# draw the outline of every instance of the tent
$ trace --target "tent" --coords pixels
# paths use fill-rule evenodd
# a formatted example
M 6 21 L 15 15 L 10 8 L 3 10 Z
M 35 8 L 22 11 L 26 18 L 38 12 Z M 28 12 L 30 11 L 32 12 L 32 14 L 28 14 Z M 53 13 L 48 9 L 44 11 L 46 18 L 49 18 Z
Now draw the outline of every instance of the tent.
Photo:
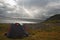
M 9 28 L 8 27 L 8 32 L 6 34 L 7 37 L 10 38 L 18 38 L 27 37 L 28 35 L 29 34 L 25 31 L 23 26 L 18 23 L 13 24 L 13 22 Z

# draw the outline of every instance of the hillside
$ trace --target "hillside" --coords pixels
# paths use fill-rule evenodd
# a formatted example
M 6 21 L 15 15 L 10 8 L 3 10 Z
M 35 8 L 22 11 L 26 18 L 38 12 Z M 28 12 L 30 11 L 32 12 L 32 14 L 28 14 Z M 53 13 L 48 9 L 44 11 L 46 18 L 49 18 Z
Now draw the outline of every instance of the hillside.
M 45 22 L 57 23 L 57 22 L 60 23 L 60 14 L 55 14 L 57 15 L 52 16 L 44 21 Z
M 34 24 L 26 24 L 25 23 L 26 27 L 29 27 L 30 30 L 30 28 L 35 30 L 39 29 L 41 31 L 49 31 L 47 32 L 52 31 L 56 31 L 60 32 L 60 14 L 55 14 L 57 15 L 52 16 L 44 21 L 45 22 Z
M 47 19 L 48 20 L 60 20 L 60 14 L 57 14 Z

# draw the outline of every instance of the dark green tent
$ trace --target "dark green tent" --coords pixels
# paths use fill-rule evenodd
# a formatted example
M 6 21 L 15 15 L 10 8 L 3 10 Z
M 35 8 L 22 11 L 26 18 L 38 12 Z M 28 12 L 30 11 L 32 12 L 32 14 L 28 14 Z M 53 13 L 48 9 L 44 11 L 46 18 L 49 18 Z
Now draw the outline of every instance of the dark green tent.
M 8 32 L 6 34 L 7 37 L 10 38 L 20 38 L 28 36 L 28 33 L 25 31 L 23 26 L 18 23 L 14 23 L 16 24 L 10 24 L 12 25 L 8 28 Z

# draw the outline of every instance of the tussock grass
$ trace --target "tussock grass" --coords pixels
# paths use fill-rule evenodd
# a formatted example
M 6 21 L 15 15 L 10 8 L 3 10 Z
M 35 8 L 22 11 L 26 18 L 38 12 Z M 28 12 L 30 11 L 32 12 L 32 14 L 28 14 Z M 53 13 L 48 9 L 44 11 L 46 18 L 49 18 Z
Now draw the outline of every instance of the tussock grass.
M 31 29 L 31 28 L 28 30 L 27 30 L 29 34 L 29 37 L 25 37 L 21 39 L 10 39 L 5 36 L 4 35 L 5 32 L 7 32 L 8 28 L 10 25 L 11 24 L 0 24 L 0 40 L 60 40 L 60 33 L 59 29 L 60 31 L 60 26 L 51 25 L 50 31 L 49 33 L 49 29 L 43 29 L 45 30 L 41 29 L 37 29 L 35 30 L 36 29 Z M 46 22 L 45 24 L 47 24 Z

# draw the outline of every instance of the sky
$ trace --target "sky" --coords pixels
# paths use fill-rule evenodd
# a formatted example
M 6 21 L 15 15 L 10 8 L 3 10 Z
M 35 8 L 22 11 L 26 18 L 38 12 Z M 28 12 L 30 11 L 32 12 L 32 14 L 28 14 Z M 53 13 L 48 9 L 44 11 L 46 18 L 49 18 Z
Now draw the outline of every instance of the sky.
M 6 18 L 4 17 L 17 18 L 29 18 L 32 19 L 30 18 L 34 19 L 38 19 L 43 20 L 48 18 L 54 15 L 59 14 L 60 14 L 60 0 L 0 0 L 0 17 Z

